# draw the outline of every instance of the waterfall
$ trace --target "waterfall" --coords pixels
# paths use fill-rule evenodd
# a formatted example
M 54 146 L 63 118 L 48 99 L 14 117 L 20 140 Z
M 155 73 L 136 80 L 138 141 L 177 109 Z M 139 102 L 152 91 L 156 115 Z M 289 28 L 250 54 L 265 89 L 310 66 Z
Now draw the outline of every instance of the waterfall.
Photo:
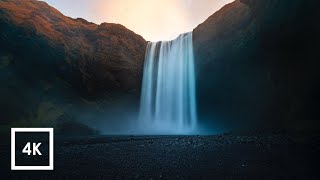
M 140 108 L 139 120 L 143 127 L 148 129 L 152 132 L 169 133 L 187 133 L 191 131 L 196 127 L 197 119 L 195 81 L 194 59 L 192 37 L 192 32 L 182 34 L 177 38 L 171 41 L 149 42 L 147 46 L 145 58 Z

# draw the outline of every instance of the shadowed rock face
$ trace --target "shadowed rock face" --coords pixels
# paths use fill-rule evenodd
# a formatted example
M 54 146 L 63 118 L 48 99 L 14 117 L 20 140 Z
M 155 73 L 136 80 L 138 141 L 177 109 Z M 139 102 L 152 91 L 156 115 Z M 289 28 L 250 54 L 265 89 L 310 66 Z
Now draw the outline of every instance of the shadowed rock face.
M 227 122 L 237 127 L 244 128 L 252 127 L 296 129 L 301 127 L 310 125 L 314 127 L 319 123 L 318 103 L 320 99 L 319 95 L 320 67 L 318 50 L 319 26 L 316 22 L 319 16 L 319 11 L 314 7 L 319 7 L 319 2 L 296 0 L 291 1 L 273 0 L 238 0 L 227 5 L 210 17 L 203 23 L 194 29 L 194 43 L 197 66 L 199 111 L 200 119 L 209 119 L 219 123 Z
M 27 118 L 35 119 L 41 104 L 51 102 L 60 111 L 54 115 L 59 116 L 65 113 L 65 105 L 79 104 L 90 105 L 95 103 L 99 105 L 111 98 L 113 94 L 130 93 L 137 97 L 140 91 L 144 54 L 147 42 L 139 35 L 118 24 L 105 23 L 98 25 L 80 18 L 74 19 L 65 16 L 44 2 L 33 0 L 1 0 L 0 5 L 0 57 L 1 105 L 2 122 L 19 120 Z M 62 100 L 57 101 L 57 97 Z

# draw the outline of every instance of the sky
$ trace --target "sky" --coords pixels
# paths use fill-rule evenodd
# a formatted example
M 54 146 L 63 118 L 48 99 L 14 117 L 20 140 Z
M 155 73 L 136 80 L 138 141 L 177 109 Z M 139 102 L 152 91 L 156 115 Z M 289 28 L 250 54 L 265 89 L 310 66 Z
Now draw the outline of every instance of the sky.
M 203 22 L 211 15 L 226 4 L 231 2 L 234 0 L 43 0 L 60 11 L 65 15 L 74 18 L 80 17 L 89 21 L 99 24 L 103 22 L 121 24 L 125 26 L 129 29 L 142 36 L 148 41 L 153 41 L 170 40 L 175 38 L 182 33 L 192 31 L 195 27 Z

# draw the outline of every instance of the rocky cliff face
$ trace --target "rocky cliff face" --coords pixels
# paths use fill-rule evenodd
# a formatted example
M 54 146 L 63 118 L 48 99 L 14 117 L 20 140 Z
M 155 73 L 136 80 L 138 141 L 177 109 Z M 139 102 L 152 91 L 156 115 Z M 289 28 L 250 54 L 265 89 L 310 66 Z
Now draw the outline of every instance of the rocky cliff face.
M 320 66 L 317 50 L 320 30 L 317 21 L 319 17 L 318 2 L 297 0 L 290 1 L 276 0 L 237 0 L 227 5 L 207 19 L 194 30 L 194 42 L 198 80 L 198 94 L 200 117 L 204 119 L 215 119 L 216 123 L 228 122 L 236 127 L 254 127 L 296 129 L 306 125 L 319 124 L 319 117 L 318 110 L 320 74 L 318 70 Z
M 29 55 L 42 60 L 38 63 L 51 63 L 57 66 L 58 70 L 67 75 L 77 73 L 78 77 L 75 79 L 70 78 L 70 84 L 74 80 L 82 83 L 74 82 L 78 86 L 84 86 L 88 93 L 96 93 L 107 89 L 128 90 L 138 89 L 140 87 L 141 71 L 144 58 L 144 54 L 146 42 L 142 37 L 127 29 L 123 25 L 105 23 L 98 25 L 88 22 L 82 19 L 72 19 L 65 16 L 55 9 L 49 6 L 44 2 L 32 0 L 23 1 L 18 0 L 2 1 L 0 5 L 1 9 L 1 37 L 3 49 L 10 51 L 18 51 L 23 48 L 24 53 L 14 53 L 23 56 Z M 43 50 L 48 52 L 40 51 Z
M 85 123 L 97 118 L 116 123 L 121 120 L 133 119 L 128 108 L 131 104 L 125 101 L 133 97 L 133 107 L 138 108 L 138 95 L 141 84 L 144 55 L 147 42 L 140 36 L 120 25 L 105 23 L 98 25 L 82 19 L 73 19 L 65 16 L 55 9 L 40 1 L 32 0 L 1 0 L 0 5 L 0 121 L 1 125 L 30 126 L 68 123 L 70 119 L 82 119 Z M 320 85 L 318 42 L 320 30 L 318 20 L 319 16 L 319 1 L 289 0 L 236 0 L 211 16 L 196 28 L 193 35 L 196 63 L 198 100 L 200 120 L 206 120 L 214 124 L 226 123 L 230 127 L 244 128 L 253 127 L 293 129 L 319 122 L 318 106 Z M 115 118 L 114 114 L 120 114 L 125 116 Z
M 63 114 L 74 104 L 80 104 L 92 106 L 98 108 L 100 104 L 113 98 L 113 94 L 129 93 L 138 95 L 141 84 L 141 80 L 145 49 L 147 43 L 143 38 L 119 24 L 104 23 L 100 25 L 88 22 L 83 19 L 73 19 L 65 16 L 55 9 L 43 2 L 35 0 L 1 0 L 0 5 L 0 43 L 1 119 L 2 123 L 30 119 L 37 119 L 33 116 L 43 116 L 53 107 L 56 111 L 51 119 L 55 119 Z

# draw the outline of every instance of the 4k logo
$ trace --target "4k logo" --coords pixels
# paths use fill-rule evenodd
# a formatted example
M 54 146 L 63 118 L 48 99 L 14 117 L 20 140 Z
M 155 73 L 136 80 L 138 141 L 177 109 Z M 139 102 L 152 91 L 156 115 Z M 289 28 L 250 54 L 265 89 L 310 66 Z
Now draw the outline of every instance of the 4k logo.
M 53 128 L 11 128 L 11 170 L 53 170 L 53 159 L 54 161 L 53 154 Z
M 28 142 L 25 146 L 22 151 L 22 153 L 28 153 L 26 154 L 31 155 L 31 153 L 32 152 L 33 152 L 32 154 L 35 155 L 42 155 L 38 148 L 40 148 L 38 147 L 42 144 L 40 143 L 33 143 L 33 151 L 30 149 L 30 144 L 32 143 Z

